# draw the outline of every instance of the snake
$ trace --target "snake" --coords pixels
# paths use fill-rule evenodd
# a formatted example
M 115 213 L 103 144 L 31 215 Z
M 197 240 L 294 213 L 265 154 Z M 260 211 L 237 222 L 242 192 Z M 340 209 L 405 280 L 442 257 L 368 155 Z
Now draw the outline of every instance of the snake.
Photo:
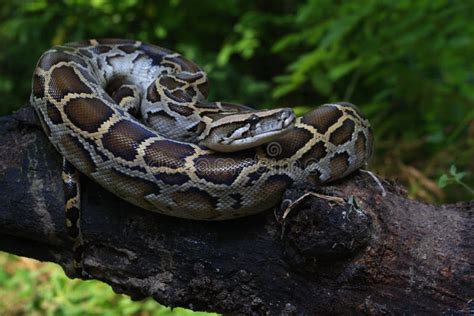
M 175 217 L 197 220 L 226 220 L 250 215 L 275 207 L 288 187 L 305 182 L 311 182 L 320 185 L 343 178 L 366 164 L 373 151 L 373 134 L 369 122 L 355 105 L 345 102 L 325 104 L 297 118 L 291 107 L 265 110 L 257 110 L 241 104 L 206 101 L 210 90 L 207 74 L 195 63 L 168 49 L 134 40 L 120 39 L 92 39 L 54 46 L 42 54 L 33 73 L 31 103 L 49 140 L 63 158 L 63 177 L 68 228 L 72 236 L 79 237 L 80 205 L 79 174 L 85 175 L 119 198 L 143 209 Z

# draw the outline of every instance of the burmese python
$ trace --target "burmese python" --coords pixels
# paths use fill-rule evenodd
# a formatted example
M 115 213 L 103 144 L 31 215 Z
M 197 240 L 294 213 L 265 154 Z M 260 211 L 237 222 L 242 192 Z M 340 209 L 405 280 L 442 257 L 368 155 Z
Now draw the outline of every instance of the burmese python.
M 345 176 L 365 164 L 372 152 L 372 132 L 368 122 L 354 105 L 347 103 L 326 104 L 299 118 L 295 118 L 291 109 L 256 111 L 241 105 L 206 101 L 208 90 L 207 76 L 198 66 L 178 54 L 163 48 L 131 40 L 105 39 L 78 42 L 53 47 L 42 55 L 34 72 L 31 101 L 50 140 L 64 158 L 64 175 L 68 224 L 72 235 L 79 236 L 79 194 L 76 169 L 119 197 L 142 208 L 168 215 L 190 219 L 217 220 L 240 217 L 274 207 L 288 186 L 302 181 L 329 182 Z

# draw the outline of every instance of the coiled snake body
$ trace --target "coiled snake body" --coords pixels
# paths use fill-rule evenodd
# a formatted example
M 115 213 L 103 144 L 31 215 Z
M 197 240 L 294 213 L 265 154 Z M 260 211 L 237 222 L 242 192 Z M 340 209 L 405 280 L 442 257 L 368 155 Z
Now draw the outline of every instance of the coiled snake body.
M 244 106 L 217 102 L 207 103 L 208 83 L 206 75 L 198 66 L 174 52 L 156 46 L 129 40 L 104 39 L 79 42 L 54 47 L 43 54 L 34 72 L 31 101 L 51 142 L 65 158 L 65 181 L 69 226 L 74 227 L 78 217 L 79 193 L 74 186 L 77 169 L 119 197 L 141 208 L 173 216 L 192 219 L 219 220 L 249 215 L 275 206 L 288 186 L 303 181 L 323 183 L 341 178 L 365 164 L 372 152 L 372 134 L 369 124 L 356 107 L 348 103 L 326 104 L 296 119 L 290 109 L 254 111 Z

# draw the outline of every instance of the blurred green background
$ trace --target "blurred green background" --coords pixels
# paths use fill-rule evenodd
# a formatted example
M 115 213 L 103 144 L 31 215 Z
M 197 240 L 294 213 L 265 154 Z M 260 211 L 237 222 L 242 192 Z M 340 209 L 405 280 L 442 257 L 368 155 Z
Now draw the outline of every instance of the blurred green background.
M 0 6 L 0 114 L 8 114 L 26 103 L 30 92 L 31 75 L 36 62 L 42 52 L 53 45 L 82 39 L 108 37 L 131 38 L 173 49 L 193 60 L 208 72 L 211 82 L 211 99 L 238 102 L 257 107 L 292 106 L 300 114 L 324 103 L 345 100 L 357 104 L 367 114 L 375 130 L 376 148 L 370 169 L 382 176 L 394 179 L 405 185 L 410 197 L 433 203 L 445 203 L 474 198 L 474 57 L 474 1 L 343 1 L 289 0 L 285 1 L 189 0 L 149 1 L 139 0 L 106 1 L 102 0 L 24 1 L 3 0 Z M 0 304 L 0 313 L 7 308 Z

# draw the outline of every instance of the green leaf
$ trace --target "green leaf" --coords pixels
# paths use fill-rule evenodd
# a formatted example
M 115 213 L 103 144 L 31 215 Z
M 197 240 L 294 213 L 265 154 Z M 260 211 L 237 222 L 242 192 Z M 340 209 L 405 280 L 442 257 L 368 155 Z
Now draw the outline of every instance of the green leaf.
M 450 174 L 454 176 L 456 175 L 457 171 L 456 167 L 455 165 L 451 165 L 450 170 Z
M 459 182 L 465 177 L 467 173 L 465 172 L 458 172 L 460 173 L 456 173 L 454 176 L 455 180 L 458 182 Z
M 272 97 L 276 99 L 281 97 L 293 91 L 300 85 L 303 80 L 299 81 L 300 80 L 296 81 L 290 81 L 287 83 L 279 85 L 273 89 L 272 93 Z
M 289 47 L 299 43 L 300 41 L 301 43 L 301 36 L 298 34 L 293 34 L 283 37 L 275 43 L 273 45 L 271 49 L 272 53 L 276 53 L 280 52 Z
M 225 44 L 221 49 L 218 55 L 217 56 L 217 63 L 219 66 L 223 66 L 227 64 L 229 60 L 230 56 L 233 52 L 233 46 L 229 44 Z
M 345 63 L 336 66 L 330 70 L 328 77 L 333 81 L 335 81 L 342 77 L 356 68 L 360 65 L 360 61 L 359 59 L 355 59 L 355 60 Z
M 296 116 L 301 116 L 311 111 L 312 110 L 314 110 L 314 106 L 293 106 L 292 108 Z
M 448 185 L 449 180 L 448 176 L 445 174 L 443 174 L 443 176 L 442 174 L 438 180 L 438 187 L 442 188 L 446 187 L 447 183 Z

